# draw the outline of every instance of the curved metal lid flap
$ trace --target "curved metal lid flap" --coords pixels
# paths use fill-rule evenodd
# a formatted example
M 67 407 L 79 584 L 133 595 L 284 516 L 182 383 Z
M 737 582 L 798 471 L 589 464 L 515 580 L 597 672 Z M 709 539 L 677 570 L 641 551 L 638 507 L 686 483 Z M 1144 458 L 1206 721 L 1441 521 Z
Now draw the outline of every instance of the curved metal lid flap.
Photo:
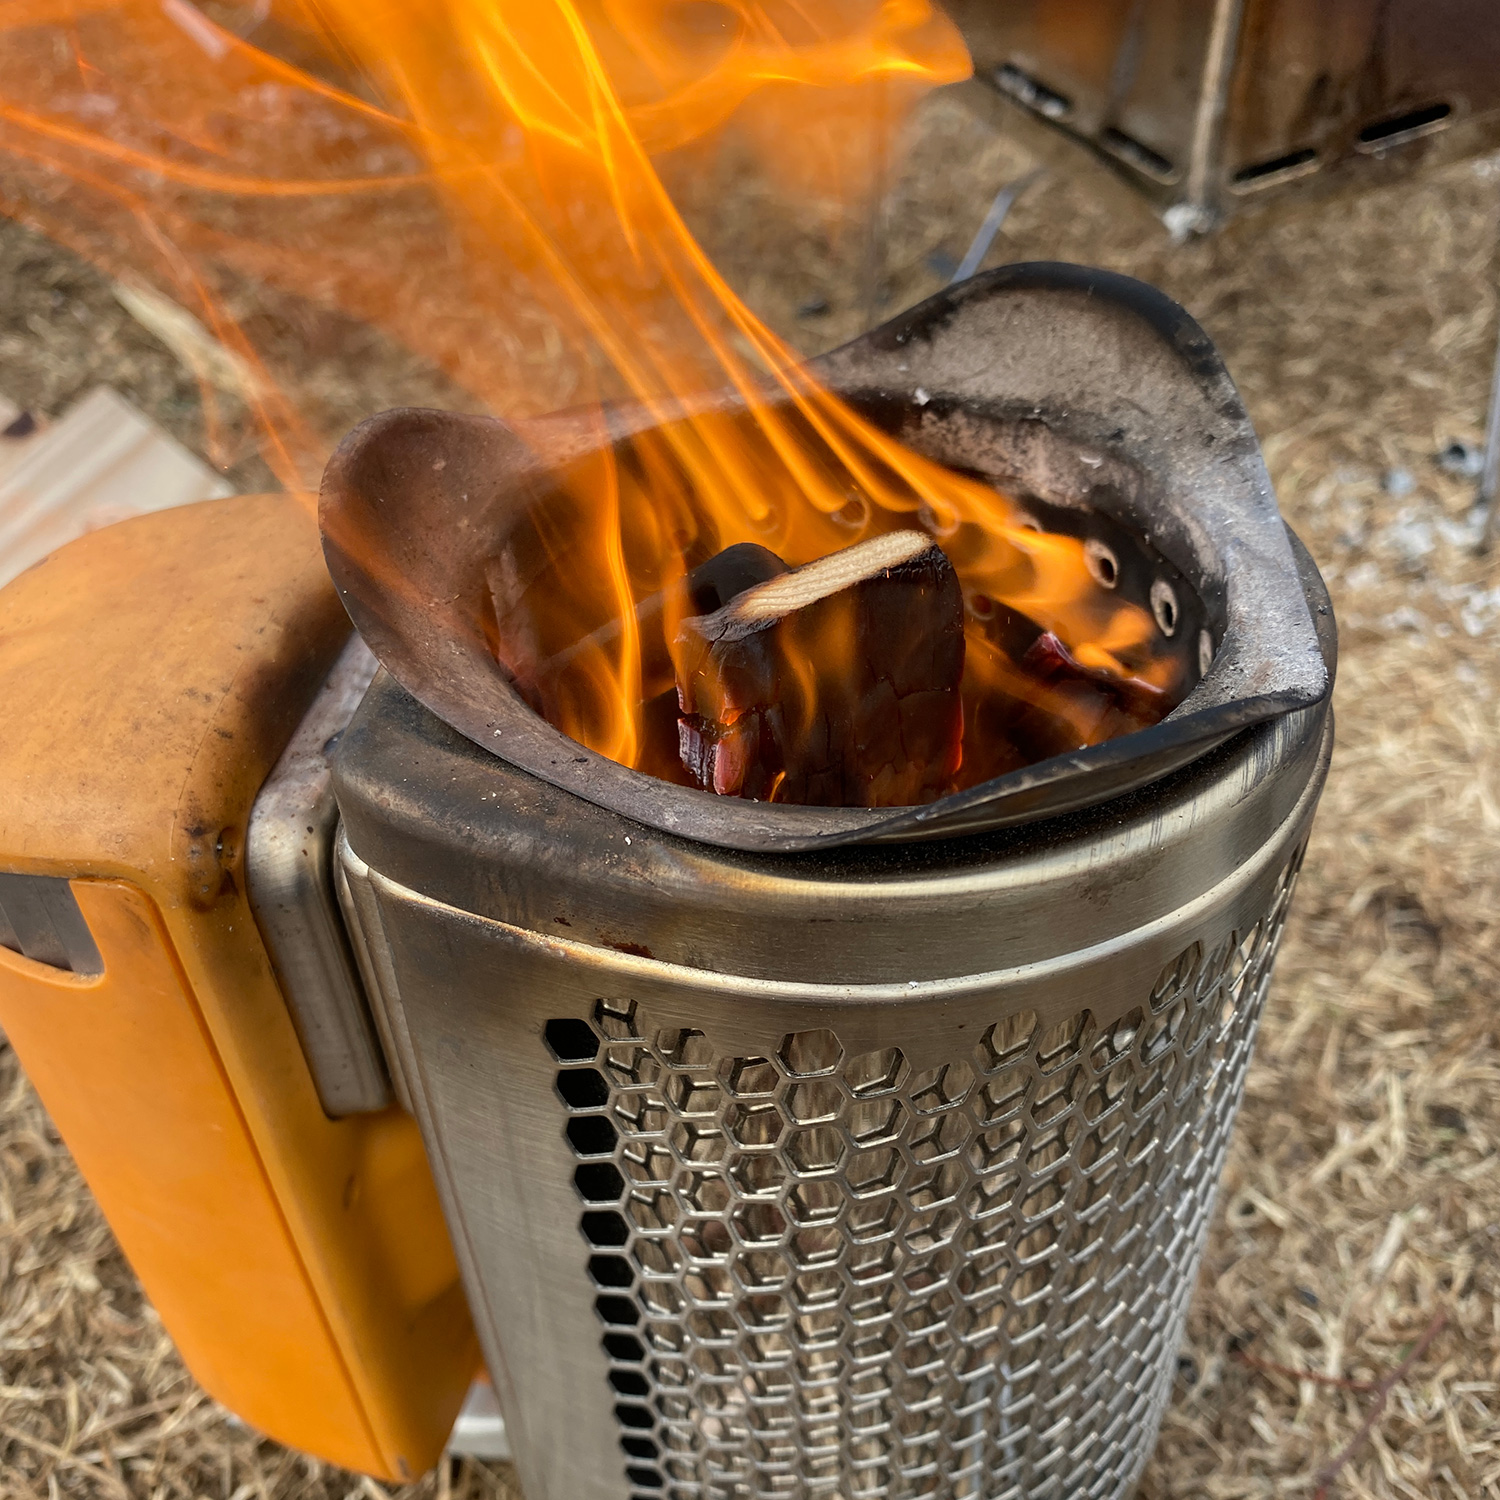
M 490 418 L 411 409 L 382 413 L 354 429 L 334 455 L 323 478 L 321 520 L 327 564 L 356 628 L 389 671 L 419 701 L 474 742 L 546 781 L 649 826 L 720 847 L 784 852 L 856 843 L 946 837 L 1048 817 L 1110 798 L 1169 773 L 1244 726 L 1321 702 L 1332 685 L 1334 635 L 1326 596 L 1312 562 L 1293 553 L 1248 416 L 1209 339 L 1180 306 L 1140 281 L 1088 268 L 1041 262 L 1002 268 L 945 291 L 810 365 L 818 377 L 919 451 L 1063 506 L 1109 513 L 1191 581 L 1218 624 L 1219 646 L 1207 671 L 1180 707 L 1154 727 L 1039 763 L 919 808 L 820 809 L 725 799 L 634 772 L 578 744 L 535 715 L 511 686 L 484 631 L 485 566 L 497 542 L 548 490 L 560 466 L 661 420 L 640 405 L 560 414 L 516 429 Z M 738 398 L 715 395 L 704 403 L 734 410 Z

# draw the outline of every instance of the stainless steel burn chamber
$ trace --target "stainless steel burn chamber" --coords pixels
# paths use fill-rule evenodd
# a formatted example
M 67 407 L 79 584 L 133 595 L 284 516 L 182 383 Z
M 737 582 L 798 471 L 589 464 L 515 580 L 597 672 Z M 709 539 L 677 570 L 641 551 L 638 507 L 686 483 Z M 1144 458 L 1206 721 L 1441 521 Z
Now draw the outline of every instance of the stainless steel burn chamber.
M 1175 605 L 1158 626 L 1190 632 L 1203 680 L 1159 728 L 914 813 L 738 807 L 604 764 L 524 714 L 458 634 L 446 656 L 428 649 L 467 575 L 423 593 L 445 543 L 441 476 L 456 470 L 468 522 L 498 545 L 518 515 L 516 474 L 539 462 L 496 424 L 401 413 L 358 432 L 331 468 L 324 497 L 328 561 L 363 635 L 385 664 L 336 751 L 340 892 L 397 1091 L 421 1124 L 529 1500 L 715 1500 L 744 1497 L 1101 1497 L 1127 1494 L 1154 1443 L 1273 959 L 1330 752 L 1333 625 L 1316 571 L 1282 528 L 1244 411 L 1208 342 L 1179 309 L 1134 283 L 1070 268 L 1030 267 L 980 278 L 821 362 L 823 375 L 926 452 L 1000 479 L 1116 549 L 1145 599 L 1168 577 Z M 399 561 L 420 609 L 380 595 L 381 569 L 349 545 L 360 535 Z M 368 518 L 406 509 L 387 534 Z

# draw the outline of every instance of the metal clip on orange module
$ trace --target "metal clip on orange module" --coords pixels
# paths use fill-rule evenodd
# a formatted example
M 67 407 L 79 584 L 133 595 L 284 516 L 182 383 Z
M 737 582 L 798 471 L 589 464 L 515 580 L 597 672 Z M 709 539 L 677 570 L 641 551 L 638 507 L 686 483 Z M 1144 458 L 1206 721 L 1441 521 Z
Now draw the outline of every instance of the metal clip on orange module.
M 209 502 L 121 523 L 65 547 L 0 590 L 0 908 L 30 925 L 30 944 L 0 929 L 0 1022 L 191 1370 L 212 1395 L 270 1436 L 338 1464 L 391 1480 L 412 1477 L 436 1461 L 479 1357 L 443 1214 L 414 1121 L 395 1106 L 332 1120 L 325 1112 L 245 891 L 244 852 L 251 805 L 349 636 L 349 625 L 323 567 L 314 520 L 294 497 L 264 496 Z

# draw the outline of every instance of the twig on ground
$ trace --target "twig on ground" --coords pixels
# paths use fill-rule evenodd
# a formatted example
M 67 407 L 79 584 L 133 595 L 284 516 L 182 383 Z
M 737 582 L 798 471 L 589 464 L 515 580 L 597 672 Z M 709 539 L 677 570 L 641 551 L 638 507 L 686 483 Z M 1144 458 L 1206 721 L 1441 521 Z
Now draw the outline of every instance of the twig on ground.
M 1356 1434 L 1336 1458 L 1318 1474 L 1318 1486 L 1312 1500 L 1327 1500 L 1332 1483 L 1374 1428 L 1383 1412 L 1391 1390 L 1405 1377 L 1447 1322 L 1447 1311 L 1440 1310 L 1400 1364 L 1378 1383 L 1371 1408 Z
M 1376 1383 L 1326 1375 L 1259 1358 L 1237 1348 L 1231 1348 L 1230 1358 L 1249 1367 L 1263 1372 L 1277 1374 L 1298 1380 L 1359 1393 L 1367 1393 L 1377 1389 Z

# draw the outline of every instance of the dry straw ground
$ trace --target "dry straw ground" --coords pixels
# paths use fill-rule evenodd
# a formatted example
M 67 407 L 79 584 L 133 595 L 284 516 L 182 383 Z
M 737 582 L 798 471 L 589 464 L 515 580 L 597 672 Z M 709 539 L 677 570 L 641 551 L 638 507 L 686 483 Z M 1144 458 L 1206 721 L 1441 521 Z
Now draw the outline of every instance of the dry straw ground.
M 1323 1469 L 1360 1431 L 1382 1382 L 1442 1314 L 1446 1320 L 1391 1389 L 1384 1411 L 1327 1492 L 1379 1499 L 1500 1496 L 1500 776 L 1500 563 L 1469 552 L 1471 483 L 1441 473 L 1433 455 L 1453 437 L 1478 442 L 1496 320 L 1494 249 L 1500 229 L 1500 161 L 1479 161 L 1360 198 L 1286 207 L 1238 222 L 1212 241 L 1176 248 L 1092 169 L 1051 173 L 1016 208 L 990 260 L 1061 258 L 1111 266 L 1158 282 L 1185 303 L 1217 338 L 1262 434 L 1284 508 L 1326 570 L 1343 627 L 1338 750 L 1270 1002 L 1162 1441 L 1140 1487 L 1143 1500 L 1316 1495 Z M 259 1440 L 206 1399 L 183 1370 L 10 1053 L 0 1047 L 0 1496 L 268 1500 L 380 1494 L 379 1487 Z M 939 285 L 932 254 L 958 256 L 996 186 L 1025 170 L 1032 147 L 993 131 L 952 94 L 924 110 L 911 163 L 890 196 L 883 286 L 860 283 L 860 236 L 828 236 L 816 214 L 789 220 L 763 181 L 728 158 L 690 183 L 694 221 L 730 273 L 771 320 L 809 351 L 854 332 L 872 295 L 890 312 Z M 191 442 L 198 436 L 190 383 L 169 353 L 129 321 L 86 267 L 0 221 L 0 389 L 50 410 L 90 380 L 111 379 Z M 507 1497 L 515 1493 L 507 1468 L 452 1464 L 402 1494 Z M 340 398 L 337 347 L 308 367 L 327 411 L 352 419 L 377 385 L 368 372 Z

